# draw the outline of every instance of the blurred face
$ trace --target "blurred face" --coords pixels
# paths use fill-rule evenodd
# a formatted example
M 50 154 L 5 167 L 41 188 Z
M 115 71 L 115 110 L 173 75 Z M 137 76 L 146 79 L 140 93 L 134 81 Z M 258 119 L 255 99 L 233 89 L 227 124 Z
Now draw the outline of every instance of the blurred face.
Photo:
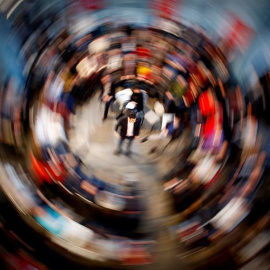
M 136 118 L 128 118 L 129 120 L 129 122 L 134 123 L 136 120 Z
M 180 121 L 180 118 L 179 117 L 175 115 L 174 118 L 175 123 L 176 121 Z

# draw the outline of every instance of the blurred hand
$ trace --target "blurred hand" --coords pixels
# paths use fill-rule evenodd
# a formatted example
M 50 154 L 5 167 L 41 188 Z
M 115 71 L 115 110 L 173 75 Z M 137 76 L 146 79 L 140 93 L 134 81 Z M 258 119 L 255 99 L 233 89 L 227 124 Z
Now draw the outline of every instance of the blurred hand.
M 135 136 L 135 140 L 137 140 L 139 137 L 140 136 Z
M 118 138 L 120 138 L 120 136 L 118 132 L 114 131 L 114 135 Z
M 107 94 L 105 94 L 102 98 L 103 102 L 106 103 L 113 97 Z

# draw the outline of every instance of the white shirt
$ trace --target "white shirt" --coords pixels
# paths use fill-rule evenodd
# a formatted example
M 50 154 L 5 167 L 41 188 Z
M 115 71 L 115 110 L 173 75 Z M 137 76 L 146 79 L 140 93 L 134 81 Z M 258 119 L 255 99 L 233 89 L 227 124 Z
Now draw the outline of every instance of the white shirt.
M 64 80 L 59 76 L 58 75 L 52 83 L 48 90 L 47 97 L 51 102 L 58 100 L 60 98 L 62 91 L 63 93 L 64 84 Z
M 134 51 L 136 51 L 136 43 L 131 41 L 128 41 L 124 42 L 120 45 L 122 45 L 121 47 L 123 52 Z
M 127 128 L 127 132 L 126 136 L 134 136 L 133 129 L 134 131 L 134 123 L 129 121 L 128 122 Z
M 98 68 L 98 64 L 97 60 L 95 56 L 91 56 L 93 57 L 86 57 L 79 62 L 76 67 L 76 70 L 78 73 L 82 78 L 86 78 L 93 74 Z
M 109 71 L 121 68 L 122 64 L 122 55 L 120 54 L 116 54 L 118 55 L 114 55 L 110 57 L 108 61 L 107 68 Z
M 37 140 L 40 144 L 50 144 L 54 147 L 58 142 L 62 140 L 67 142 L 67 140 L 64 128 L 64 122 L 63 117 L 59 114 L 52 111 L 44 105 L 42 105 L 36 116 L 35 132 L 35 136 Z

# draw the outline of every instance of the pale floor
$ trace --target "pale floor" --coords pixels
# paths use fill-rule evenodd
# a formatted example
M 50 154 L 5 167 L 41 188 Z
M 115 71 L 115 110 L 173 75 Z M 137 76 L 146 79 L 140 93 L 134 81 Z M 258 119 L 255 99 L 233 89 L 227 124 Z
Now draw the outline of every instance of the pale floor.
M 132 145 L 132 153 L 130 157 L 123 155 L 115 156 L 113 152 L 116 148 L 118 140 L 113 133 L 116 122 L 115 117 L 117 108 L 114 104 L 114 112 L 110 109 L 108 119 L 102 123 L 102 117 L 104 109 L 104 105 L 99 102 L 96 97 L 87 104 L 77 109 L 76 114 L 73 120 L 73 127 L 69 133 L 69 138 L 71 150 L 75 153 L 79 155 L 85 165 L 83 169 L 86 174 L 93 174 L 105 181 L 117 184 L 121 184 L 124 181 L 136 181 L 146 201 L 146 212 L 140 228 L 142 232 L 154 235 L 157 242 L 157 257 L 155 265 L 146 269 L 173 269 L 179 267 L 179 257 L 175 256 L 179 253 L 174 237 L 171 236 L 168 231 L 169 226 L 176 223 L 180 216 L 173 210 L 171 198 L 168 193 L 163 191 L 164 176 L 174 167 L 175 160 L 182 148 L 181 142 L 170 145 L 161 156 L 158 152 L 153 154 L 149 154 L 150 149 L 154 146 L 158 145 L 158 151 L 162 151 L 162 146 L 166 145 L 167 139 L 159 141 L 154 140 L 141 143 L 140 140 L 149 134 L 151 127 L 145 120 L 141 130 L 139 139 L 134 141 Z M 157 133 L 161 130 L 154 130 L 153 133 Z

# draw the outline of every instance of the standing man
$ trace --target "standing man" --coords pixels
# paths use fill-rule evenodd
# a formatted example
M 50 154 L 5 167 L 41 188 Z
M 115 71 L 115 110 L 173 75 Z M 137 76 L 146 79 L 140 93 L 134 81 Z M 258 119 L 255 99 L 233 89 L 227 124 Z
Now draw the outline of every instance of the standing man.
M 136 119 L 136 113 L 135 113 L 131 111 L 128 115 L 129 116 L 124 116 L 119 119 L 116 125 L 115 130 L 115 135 L 119 138 L 118 149 L 114 152 L 117 156 L 118 155 L 122 153 L 122 145 L 125 139 L 127 139 L 128 140 L 127 149 L 126 155 L 129 156 L 131 152 L 130 150 L 132 142 L 135 139 L 133 138 L 137 139 L 140 131 L 140 119 Z M 120 126 L 120 133 L 118 133 L 118 130 Z
M 144 114 L 144 103 L 143 94 L 140 88 L 136 88 L 133 90 L 133 94 L 131 96 L 131 101 L 136 102 L 136 107 L 138 114 L 137 114 L 141 121 L 141 125 L 143 124 Z
M 115 99 L 115 93 L 117 85 L 118 84 L 114 81 L 110 82 L 110 81 L 106 83 L 104 87 L 105 88 L 104 93 L 102 99 L 105 104 L 104 115 L 102 121 L 105 121 L 107 118 L 110 106 L 114 103 Z M 111 80 L 110 76 L 109 79 L 110 80 Z

